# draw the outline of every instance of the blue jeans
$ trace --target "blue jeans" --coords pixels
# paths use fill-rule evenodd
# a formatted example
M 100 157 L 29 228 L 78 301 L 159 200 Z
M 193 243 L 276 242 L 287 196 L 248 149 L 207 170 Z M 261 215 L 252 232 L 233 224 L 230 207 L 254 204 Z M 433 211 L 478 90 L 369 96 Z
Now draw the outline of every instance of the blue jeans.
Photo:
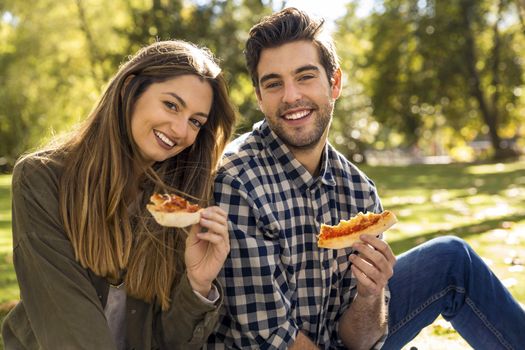
M 389 282 L 391 297 L 389 309 L 389 335 L 383 349 L 400 349 L 411 340 L 425 327 L 431 324 L 441 314 L 474 349 L 525 349 L 525 311 L 480 258 L 463 240 L 450 236 L 431 240 L 406 252 L 398 257 L 393 276 Z

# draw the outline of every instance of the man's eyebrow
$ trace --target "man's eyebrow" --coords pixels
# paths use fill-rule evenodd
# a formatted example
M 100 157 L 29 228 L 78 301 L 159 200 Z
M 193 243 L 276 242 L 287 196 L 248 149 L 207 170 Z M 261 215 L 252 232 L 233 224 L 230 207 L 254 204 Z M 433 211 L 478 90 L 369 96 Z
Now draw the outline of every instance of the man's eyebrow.
M 319 71 L 319 68 L 317 66 L 313 65 L 306 65 L 301 67 L 300 67 L 295 70 L 294 72 L 295 74 L 302 73 L 302 72 L 311 70 L 315 71 Z
M 298 74 L 303 72 L 306 71 L 319 71 L 319 67 L 318 67 L 314 65 L 306 65 L 298 68 L 294 70 L 294 74 Z M 272 79 L 279 78 L 282 76 L 280 75 L 275 73 L 271 73 L 266 75 L 265 75 L 260 78 L 259 83 L 261 85 L 266 81 Z
M 185 107 L 186 109 L 187 105 L 183 99 L 175 93 L 171 92 L 163 92 L 163 94 L 169 95 L 175 98 L 180 104 L 184 109 Z M 201 116 L 205 118 L 208 118 L 208 114 L 202 112 L 198 112 L 194 114 L 197 115 Z

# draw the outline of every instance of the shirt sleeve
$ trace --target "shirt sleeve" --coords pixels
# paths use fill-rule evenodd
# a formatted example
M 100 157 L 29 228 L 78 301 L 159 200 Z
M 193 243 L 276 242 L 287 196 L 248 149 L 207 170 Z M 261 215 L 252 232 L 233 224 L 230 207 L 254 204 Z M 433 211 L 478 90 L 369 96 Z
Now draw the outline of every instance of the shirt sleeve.
M 75 260 L 73 249 L 64 231 L 60 218 L 58 207 L 58 183 L 57 176 L 41 162 L 27 164 L 27 160 L 16 166 L 13 175 L 13 201 L 12 205 L 13 225 L 14 265 L 20 289 L 21 298 L 26 315 L 39 347 L 47 349 L 63 348 L 76 349 L 115 349 L 99 298 L 86 270 Z M 16 327 L 11 327 L 17 338 L 21 339 L 28 335 L 17 333 Z
M 215 291 L 217 298 L 217 303 L 212 303 L 192 290 L 191 286 L 186 274 L 184 273 L 179 283 L 173 289 L 170 308 L 167 312 L 162 312 L 162 349 L 179 349 L 184 350 L 197 349 L 201 349 L 208 337 L 214 329 L 218 321 L 219 316 L 218 312 L 222 304 L 222 289 L 219 283 L 215 281 L 212 287 L 212 292 Z
M 198 292 L 194 290 L 195 295 L 205 304 L 208 305 L 213 305 L 218 301 L 220 296 L 217 287 L 214 285 L 212 285 L 212 288 L 206 297 L 205 297 Z
M 221 276 L 225 290 L 225 311 L 215 332 L 208 341 L 208 348 L 237 348 L 280 349 L 289 347 L 296 338 L 298 327 L 290 314 L 293 302 L 288 273 L 281 263 L 281 258 L 279 240 L 270 237 L 258 223 L 260 215 L 255 202 L 251 199 L 241 183 L 230 176 L 222 174 L 216 178 L 215 189 L 215 202 L 229 214 L 231 241 L 230 255 L 226 262 Z

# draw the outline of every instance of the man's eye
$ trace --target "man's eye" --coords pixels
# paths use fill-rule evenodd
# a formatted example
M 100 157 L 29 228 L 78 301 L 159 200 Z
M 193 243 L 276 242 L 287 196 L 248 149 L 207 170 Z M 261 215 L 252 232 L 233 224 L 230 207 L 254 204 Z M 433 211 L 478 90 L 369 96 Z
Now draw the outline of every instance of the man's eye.
M 166 107 L 171 110 L 175 111 L 179 111 L 179 109 L 178 105 L 169 101 L 165 101 L 163 102 Z
M 281 85 L 280 82 L 272 82 L 265 85 L 266 90 L 267 89 L 270 89 L 278 87 Z
M 307 80 L 312 79 L 315 77 L 312 75 L 306 75 L 302 76 L 298 79 L 301 80 Z

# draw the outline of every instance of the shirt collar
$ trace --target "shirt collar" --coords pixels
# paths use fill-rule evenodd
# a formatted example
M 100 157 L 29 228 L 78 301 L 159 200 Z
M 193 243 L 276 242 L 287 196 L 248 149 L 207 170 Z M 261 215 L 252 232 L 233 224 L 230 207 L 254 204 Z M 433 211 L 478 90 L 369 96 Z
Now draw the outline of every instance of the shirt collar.
M 276 161 L 280 163 L 289 179 L 302 191 L 312 188 L 320 181 L 324 184 L 330 186 L 335 186 L 335 180 L 331 170 L 331 160 L 333 153 L 332 146 L 327 143 L 323 150 L 320 173 L 315 179 L 293 155 L 289 149 L 275 133 L 270 128 L 266 120 L 264 120 L 255 124 L 253 130 L 259 132 L 263 142 Z

